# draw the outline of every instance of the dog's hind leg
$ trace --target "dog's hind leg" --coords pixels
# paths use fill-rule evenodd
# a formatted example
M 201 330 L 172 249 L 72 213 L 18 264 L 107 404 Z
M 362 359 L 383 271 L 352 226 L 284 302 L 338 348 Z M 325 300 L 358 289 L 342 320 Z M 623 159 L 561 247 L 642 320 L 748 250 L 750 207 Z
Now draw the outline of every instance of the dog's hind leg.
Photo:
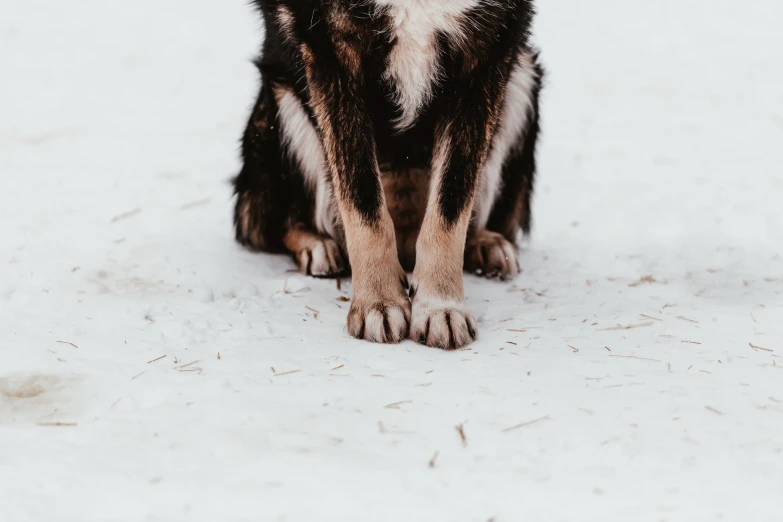
M 474 210 L 474 221 L 469 232 L 465 252 L 465 270 L 489 277 L 512 278 L 518 274 L 518 254 L 516 243 L 520 230 L 527 235 L 531 230 L 531 198 L 533 191 L 536 168 L 535 154 L 539 131 L 539 96 L 543 74 L 536 55 L 532 53 L 523 53 L 512 71 L 506 90 L 502 115 L 492 141 L 492 148 L 484 167 Z
M 235 236 L 237 241 L 251 250 L 277 252 L 284 250 L 283 237 L 289 216 L 290 200 L 292 196 L 283 177 L 283 161 L 279 131 L 276 124 L 277 107 L 270 84 L 264 81 L 244 134 L 242 142 L 243 167 L 234 181 L 235 192 L 237 197 L 234 215 Z
M 331 190 L 325 179 L 322 147 L 314 127 L 302 104 L 291 87 L 282 83 L 265 83 L 244 135 L 243 144 L 244 167 L 235 181 L 237 196 L 235 223 L 237 241 L 251 249 L 272 252 L 288 251 L 293 257 L 301 273 L 318 277 L 339 276 L 347 270 L 347 263 L 333 235 L 339 236 L 339 225 L 331 214 Z

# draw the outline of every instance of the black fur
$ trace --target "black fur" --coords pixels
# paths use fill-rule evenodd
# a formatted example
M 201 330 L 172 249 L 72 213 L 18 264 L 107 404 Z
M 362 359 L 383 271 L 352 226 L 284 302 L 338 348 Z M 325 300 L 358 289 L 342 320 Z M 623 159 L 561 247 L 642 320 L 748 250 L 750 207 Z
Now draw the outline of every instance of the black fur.
M 389 18 L 369 0 L 254 0 L 266 23 L 266 36 L 258 65 L 262 80 L 259 98 L 242 142 L 244 165 L 234 184 L 239 199 L 235 219 L 238 241 L 255 248 L 273 251 L 281 250 L 281 239 L 288 227 L 301 224 L 313 230 L 313 196 L 305 189 L 302 171 L 280 143 L 272 85 L 292 86 L 322 137 L 331 133 L 335 138 L 327 155 L 342 163 L 336 170 L 344 199 L 354 206 L 368 224 L 377 223 L 382 196 L 376 165 L 384 165 L 386 169 L 429 168 L 437 138 L 446 128 L 451 129 L 453 149 L 439 188 L 438 203 L 444 222 L 452 225 L 465 210 L 476 188 L 487 149 L 485 134 L 497 122 L 499 107 L 512 64 L 521 53 L 534 53 L 528 38 L 534 11 L 531 0 L 482 1 L 465 20 L 480 20 L 480 24 L 465 23 L 465 44 L 457 45 L 445 35 L 438 37 L 442 77 L 435 85 L 432 99 L 420 111 L 415 124 L 401 133 L 393 125 L 401 110 L 394 101 L 392 86 L 383 77 L 389 55 L 395 43 L 388 30 Z M 501 233 L 513 243 L 519 230 L 530 232 L 530 202 L 535 174 L 535 147 L 539 129 L 538 116 L 539 85 L 535 90 L 528 129 L 506 161 L 502 176 L 502 191 L 491 212 L 488 229 Z M 256 196 L 251 222 L 264 241 L 252 241 L 250 231 L 242 229 L 239 202 L 248 195 Z M 319 127 L 313 108 L 314 89 L 319 89 L 324 112 L 329 114 L 329 130 Z M 284 33 L 277 16 L 279 6 L 284 6 L 294 15 L 293 37 Z M 346 48 L 359 55 L 358 72 L 346 72 Z M 329 22 L 337 10 L 348 14 L 351 26 L 340 28 Z M 312 54 L 307 65 L 302 50 L 304 45 Z M 267 123 L 263 130 L 255 123 L 261 118 Z

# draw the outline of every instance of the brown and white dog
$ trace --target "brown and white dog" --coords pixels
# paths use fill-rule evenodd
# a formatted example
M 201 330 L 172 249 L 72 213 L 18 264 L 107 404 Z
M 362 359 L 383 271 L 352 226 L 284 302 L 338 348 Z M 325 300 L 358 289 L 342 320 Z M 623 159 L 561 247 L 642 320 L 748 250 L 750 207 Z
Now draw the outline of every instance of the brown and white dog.
M 461 347 L 476 338 L 476 322 L 464 303 L 463 268 L 491 277 L 514 277 L 519 271 L 515 242 L 520 232 L 529 233 L 535 166 L 535 150 L 539 127 L 538 100 L 543 74 L 529 36 L 533 13 L 532 0 L 255 0 L 267 25 L 262 55 L 257 62 L 262 78 L 260 93 L 243 138 L 244 166 L 235 180 L 236 196 L 235 223 L 237 240 L 253 250 L 288 252 L 294 256 L 301 272 L 319 277 L 337 276 L 351 268 L 353 297 L 348 319 L 348 331 L 357 338 L 389 343 L 411 338 L 427 345 L 449 349 Z M 405 271 L 414 272 L 410 286 Z

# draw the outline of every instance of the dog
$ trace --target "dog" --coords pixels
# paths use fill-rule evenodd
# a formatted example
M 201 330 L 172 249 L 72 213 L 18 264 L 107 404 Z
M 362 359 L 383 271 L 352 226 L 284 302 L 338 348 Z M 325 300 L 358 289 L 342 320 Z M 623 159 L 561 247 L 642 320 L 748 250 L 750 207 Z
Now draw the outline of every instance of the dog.
M 260 91 L 242 140 L 243 167 L 234 181 L 236 200 L 234 219 L 236 240 L 252 250 L 291 253 L 302 273 L 318 277 L 335 277 L 351 271 L 353 297 L 347 320 L 350 335 L 378 343 L 396 343 L 408 338 L 433 347 L 456 350 L 477 337 L 476 321 L 464 303 L 463 269 L 490 277 L 512 278 L 519 273 L 516 239 L 531 230 L 531 204 L 536 168 L 535 150 L 539 132 L 539 99 L 543 76 L 538 50 L 529 41 L 534 8 L 532 0 L 254 0 L 266 24 L 261 57 L 255 61 L 261 75 Z

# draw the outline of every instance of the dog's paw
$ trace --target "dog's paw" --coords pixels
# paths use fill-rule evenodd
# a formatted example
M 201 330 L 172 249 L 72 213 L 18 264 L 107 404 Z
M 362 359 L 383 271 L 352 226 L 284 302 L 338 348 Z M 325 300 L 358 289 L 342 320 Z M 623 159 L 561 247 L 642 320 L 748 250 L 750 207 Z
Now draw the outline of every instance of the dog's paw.
M 350 334 L 356 338 L 378 343 L 399 343 L 407 338 L 411 319 L 411 303 L 404 294 L 398 298 L 373 301 L 353 300 L 348 317 L 348 329 Z
M 347 265 L 341 252 L 337 244 L 334 240 L 327 238 L 318 238 L 297 252 L 295 257 L 300 273 L 316 277 L 333 277 L 341 274 L 346 271 Z
M 512 279 L 520 273 L 517 248 L 500 234 L 486 230 L 480 230 L 468 238 L 465 251 L 465 270 L 491 278 Z
M 477 336 L 476 321 L 464 303 L 426 300 L 422 297 L 418 297 L 413 300 L 412 310 L 411 339 L 428 346 L 451 350 L 457 349 L 471 343 Z

